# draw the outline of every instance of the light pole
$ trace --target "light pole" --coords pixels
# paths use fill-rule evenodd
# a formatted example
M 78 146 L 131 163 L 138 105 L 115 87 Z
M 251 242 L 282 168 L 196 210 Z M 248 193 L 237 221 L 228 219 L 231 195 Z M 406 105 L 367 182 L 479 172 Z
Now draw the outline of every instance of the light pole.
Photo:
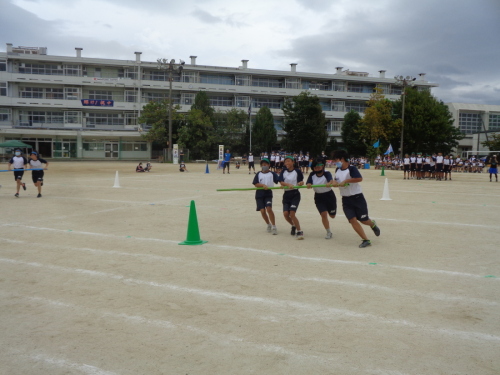
M 401 76 L 395 76 L 394 78 L 396 82 L 394 83 L 398 86 L 402 86 L 402 127 L 401 131 L 400 154 L 400 158 L 403 159 L 404 157 L 403 151 L 404 129 L 404 121 L 405 107 L 406 87 L 411 86 L 416 79 L 416 78 L 409 76 L 404 77 L 400 75 Z
M 175 59 L 171 59 L 170 62 L 164 58 L 160 58 L 156 60 L 158 64 L 158 69 L 168 72 L 169 86 L 169 134 L 168 153 L 167 157 L 168 161 L 172 161 L 172 112 L 173 108 L 172 103 L 172 89 L 173 73 L 175 72 L 179 74 L 182 72 L 185 62 L 181 59 L 176 68 Z

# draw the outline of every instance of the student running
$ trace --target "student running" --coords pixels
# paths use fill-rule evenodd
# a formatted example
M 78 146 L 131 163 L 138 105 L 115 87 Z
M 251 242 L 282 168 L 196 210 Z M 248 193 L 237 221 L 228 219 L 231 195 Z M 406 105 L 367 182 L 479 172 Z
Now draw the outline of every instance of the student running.
M 321 217 L 323 225 L 326 231 L 325 239 L 331 239 L 332 237 L 328 216 L 333 219 L 336 215 L 337 204 L 335 195 L 331 187 L 314 187 L 315 194 L 314 197 L 315 204 Z M 330 172 L 325 171 L 325 166 L 323 158 L 319 158 L 311 164 L 313 170 L 308 177 L 306 183 L 308 189 L 312 188 L 312 185 L 332 185 L 333 181 L 333 178 Z
M 376 236 L 380 236 L 380 230 L 374 220 L 370 220 L 368 213 L 368 207 L 360 185 L 363 179 L 357 168 L 349 164 L 349 156 L 347 152 L 343 150 L 334 151 L 333 159 L 337 167 L 335 174 L 335 178 L 336 184 L 332 185 L 341 187 L 340 192 L 342 196 L 342 204 L 345 215 L 348 220 L 357 234 L 362 238 L 362 243 L 358 246 L 361 248 L 371 246 L 371 242 L 366 235 L 360 223 L 369 226 L 373 231 Z M 347 182 L 349 185 L 345 186 Z
M 283 212 L 285 220 L 291 225 L 291 235 L 295 235 L 297 240 L 304 240 L 304 235 L 301 229 L 299 221 L 296 214 L 301 198 L 300 191 L 296 189 L 290 189 L 285 191 L 282 202 L 283 204 Z M 294 158 L 291 156 L 285 156 L 284 167 L 279 177 L 280 186 L 291 188 L 294 186 L 301 186 L 304 184 L 302 171 L 294 166 Z
M 273 192 L 267 188 L 274 186 L 277 183 L 279 179 L 278 175 L 270 170 L 270 163 L 267 158 L 263 158 L 260 162 L 261 167 L 261 171 L 257 172 L 253 180 L 254 187 L 261 187 L 265 190 L 257 190 L 255 194 L 256 205 L 257 205 L 256 211 L 260 211 L 263 218 L 267 225 L 267 232 L 276 235 L 278 234 L 275 220 L 275 216 L 272 207 Z

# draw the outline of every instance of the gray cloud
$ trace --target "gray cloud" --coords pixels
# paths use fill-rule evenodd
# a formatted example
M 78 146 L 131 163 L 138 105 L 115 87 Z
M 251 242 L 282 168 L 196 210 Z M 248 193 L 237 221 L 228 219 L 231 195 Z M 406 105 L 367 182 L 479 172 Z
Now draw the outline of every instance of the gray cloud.
M 207 12 L 203 10 L 199 9 L 196 10 L 190 13 L 201 21 L 207 23 L 211 24 L 218 23 L 222 23 L 223 19 L 219 17 L 214 16 Z

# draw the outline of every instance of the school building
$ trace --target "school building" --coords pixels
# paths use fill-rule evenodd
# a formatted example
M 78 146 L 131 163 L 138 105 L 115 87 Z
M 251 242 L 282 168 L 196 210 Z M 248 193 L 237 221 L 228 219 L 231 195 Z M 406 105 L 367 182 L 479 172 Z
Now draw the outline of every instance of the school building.
M 50 56 L 46 47 L 15 47 L 7 42 L 6 52 L 0 52 L 0 142 L 13 139 L 21 140 L 37 149 L 45 157 L 56 158 L 138 160 L 151 158 L 151 146 L 141 138 L 140 133 L 148 129 L 137 121 L 143 107 L 147 102 L 169 98 L 169 73 L 164 69 L 158 69 L 158 62 L 141 61 L 141 52 L 135 52 L 131 60 L 122 60 L 84 57 L 82 48 L 76 48 L 73 56 Z M 279 136 L 283 134 L 281 127 L 283 120 L 282 106 L 286 99 L 307 90 L 319 97 L 328 122 L 327 128 L 329 136 L 341 139 L 341 127 L 345 114 L 351 110 L 363 113 L 368 99 L 376 86 L 380 86 L 388 99 L 396 101 L 400 98 L 402 87 L 397 85 L 395 79 L 385 77 L 385 70 L 380 70 L 376 76 L 335 66 L 327 73 L 299 72 L 295 63 L 290 63 L 290 70 L 251 69 L 248 60 L 241 60 L 241 65 L 233 67 L 199 65 L 196 56 L 190 56 L 190 61 L 183 64 L 183 72 L 173 74 L 171 102 L 180 105 L 182 113 L 189 110 L 198 91 L 207 91 L 212 106 L 222 111 L 237 107 L 246 111 L 250 107 L 254 116 L 262 105 L 271 109 Z M 413 84 L 419 90 L 429 90 L 438 84 L 428 82 L 422 72 Z
M 489 135 L 500 133 L 500 105 L 487 105 L 459 103 L 446 103 L 453 117 L 455 124 L 465 136 L 460 142 L 456 152 L 460 155 L 467 155 L 467 151 L 480 151 L 479 154 L 487 154 L 489 150 L 481 143 L 487 140 Z

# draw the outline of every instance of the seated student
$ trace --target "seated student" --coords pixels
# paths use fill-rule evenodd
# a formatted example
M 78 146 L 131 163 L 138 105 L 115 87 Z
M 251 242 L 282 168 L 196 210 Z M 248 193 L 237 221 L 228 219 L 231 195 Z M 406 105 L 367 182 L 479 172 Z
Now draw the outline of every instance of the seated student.
M 147 161 L 146 166 L 144 169 L 145 171 L 149 172 L 152 168 L 151 164 L 152 163 L 148 162 Z
M 236 169 L 240 169 L 240 162 L 238 161 L 236 161 Z
M 181 162 L 179 166 L 179 171 L 181 172 L 185 172 L 183 171 L 189 172 L 186 167 L 185 163 L 183 162 Z
M 145 172 L 145 170 L 142 165 L 142 163 L 138 163 L 140 164 L 136 167 L 136 172 Z

